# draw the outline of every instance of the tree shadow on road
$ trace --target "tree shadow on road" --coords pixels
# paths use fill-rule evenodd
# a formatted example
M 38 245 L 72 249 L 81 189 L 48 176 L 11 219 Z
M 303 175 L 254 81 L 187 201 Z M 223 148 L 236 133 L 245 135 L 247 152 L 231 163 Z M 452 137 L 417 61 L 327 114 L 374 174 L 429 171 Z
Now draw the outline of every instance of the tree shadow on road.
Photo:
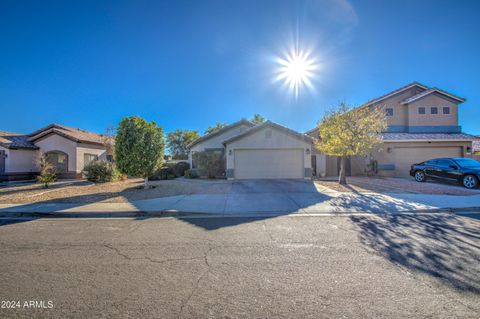
M 360 240 L 364 244 L 393 263 L 405 268 L 409 271 L 430 276 L 453 287 L 459 291 L 480 294 L 480 224 L 479 219 L 450 215 L 384 215 L 373 218 L 360 216 L 352 216 L 351 220 L 358 227 Z

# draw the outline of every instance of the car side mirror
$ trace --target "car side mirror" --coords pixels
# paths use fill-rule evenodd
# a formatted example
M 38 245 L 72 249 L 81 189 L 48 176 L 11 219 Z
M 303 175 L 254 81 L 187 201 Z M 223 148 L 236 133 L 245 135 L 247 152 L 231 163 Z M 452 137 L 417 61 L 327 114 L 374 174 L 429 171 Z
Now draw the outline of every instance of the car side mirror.
M 451 165 L 448 167 L 455 170 L 459 168 L 458 167 L 454 165 Z

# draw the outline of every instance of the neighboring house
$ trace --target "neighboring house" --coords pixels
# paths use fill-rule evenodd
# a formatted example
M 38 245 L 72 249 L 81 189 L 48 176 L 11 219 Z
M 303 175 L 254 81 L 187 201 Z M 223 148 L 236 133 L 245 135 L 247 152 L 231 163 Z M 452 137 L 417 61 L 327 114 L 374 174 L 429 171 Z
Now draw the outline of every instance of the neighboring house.
M 27 135 L 3 132 L 0 132 L 0 180 L 8 180 L 31 179 L 38 174 L 39 169 L 37 164 L 37 160 L 42 153 L 47 155 L 47 159 L 56 167 L 57 175 L 61 178 L 76 178 L 81 177 L 81 173 L 85 165 L 91 161 L 96 160 L 111 160 L 111 154 L 107 154 L 107 148 L 105 143 L 110 138 L 104 135 L 56 124 L 53 124 Z
M 197 168 L 192 155 L 196 152 L 218 152 L 225 155 L 225 174 L 227 178 L 244 179 L 273 178 L 308 178 L 312 176 L 311 156 L 313 139 L 306 135 L 269 121 L 256 125 L 243 119 L 237 122 L 199 138 L 189 145 L 189 161 L 192 168 Z
M 462 133 L 458 120 L 458 106 L 466 100 L 437 88 L 430 88 L 422 84 L 414 82 L 370 101 L 359 107 L 382 106 L 387 114 L 388 128 L 382 135 L 384 140 L 382 147 L 367 157 L 356 156 L 347 161 L 347 175 L 364 175 L 368 169 L 376 165 L 378 174 L 388 176 L 408 176 L 411 164 L 438 157 L 464 157 L 472 155 L 472 143 L 474 136 Z M 338 172 L 338 159 L 334 157 L 326 157 L 326 176 L 336 176 Z M 305 133 L 316 138 L 318 137 L 318 130 L 314 129 Z
M 472 144 L 472 148 L 473 152 L 479 155 L 480 155 L 480 136 L 476 136 L 475 139 Z
M 472 144 L 472 151 L 473 153 L 472 158 L 477 159 L 475 160 L 480 161 L 480 136 L 476 136 L 475 139 Z

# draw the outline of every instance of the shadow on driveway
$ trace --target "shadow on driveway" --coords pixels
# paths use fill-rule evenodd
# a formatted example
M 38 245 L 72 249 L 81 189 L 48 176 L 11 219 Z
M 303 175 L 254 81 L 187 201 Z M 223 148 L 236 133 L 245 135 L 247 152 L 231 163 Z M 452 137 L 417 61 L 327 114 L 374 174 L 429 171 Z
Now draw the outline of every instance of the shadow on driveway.
M 352 216 L 351 220 L 358 227 L 360 241 L 364 244 L 392 262 L 405 268 L 409 271 L 427 275 L 445 283 L 461 291 L 480 294 L 480 223 L 477 216 L 472 214 L 472 218 L 459 216 L 409 215 L 384 215 L 373 217 Z

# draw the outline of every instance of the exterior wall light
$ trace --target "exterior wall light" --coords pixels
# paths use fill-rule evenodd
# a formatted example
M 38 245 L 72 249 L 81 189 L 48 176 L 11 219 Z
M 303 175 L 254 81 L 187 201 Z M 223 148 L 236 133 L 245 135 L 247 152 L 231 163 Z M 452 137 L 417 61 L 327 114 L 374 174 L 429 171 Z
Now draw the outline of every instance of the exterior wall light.
M 310 154 L 310 150 L 308 147 L 306 150 L 306 154 L 309 155 Z
M 232 155 L 232 151 L 230 148 L 228 151 L 228 155 L 231 156 Z

